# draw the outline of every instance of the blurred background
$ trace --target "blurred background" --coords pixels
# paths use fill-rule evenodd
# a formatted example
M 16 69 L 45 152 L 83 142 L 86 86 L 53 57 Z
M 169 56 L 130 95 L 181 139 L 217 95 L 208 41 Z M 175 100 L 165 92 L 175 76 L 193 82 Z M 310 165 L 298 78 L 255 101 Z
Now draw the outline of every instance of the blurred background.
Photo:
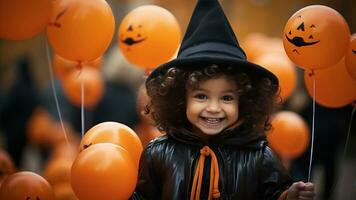
M 79 104 L 74 103 L 63 89 L 64 86 L 60 83 L 60 73 L 55 68 L 61 61 L 57 61 L 53 51 L 48 44 L 45 31 L 29 39 L 18 41 L 0 39 L 0 148 L 9 156 L 13 163 L 13 170 L 28 170 L 49 177 L 48 166 L 51 160 L 53 165 L 53 155 L 66 139 L 78 144 L 82 133 L 99 123 L 107 121 L 114 121 L 122 123 L 137 131 L 143 144 L 161 133 L 156 132 L 148 137 L 146 133 L 140 133 L 143 122 L 141 102 L 143 97 L 139 92 L 140 86 L 144 81 L 145 69 L 136 66 L 127 61 L 118 46 L 118 28 L 123 18 L 133 9 L 142 5 L 152 4 L 164 7 L 172 13 L 177 19 L 183 35 L 196 2 L 192 0 L 107 0 L 115 18 L 115 32 L 110 45 L 98 62 L 93 65 L 100 69 L 102 82 L 94 83 L 99 89 L 101 93 L 97 101 L 82 111 Z M 317 193 L 317 199 L 322 200 L 326 199 L 345 200 L 356 199 L 356 120 L 349 121 L 353 108 L 351 104 L 338 108 L 328 108 L 317 104 L 315 115 L 315 137 L 313 159 L 312 181 L 316 183 Z M 245 49 L 249 59 L 256 55 L 252 49 L 249 53 L 248 41 L 257 36 L 278 40 L 280 46 L 284 28 L 289 18 L 298 10 L 308 5 L 319 4 L 328 6 L 338 11 L 346 20 L 352 34 L 356 32 L 356 0 L 220 0 L 223 7 L 239 41 Z M 296 113 L 303 118 L 307 124 L 310 135 L 313 115 L 312 108 L 312 101 L 304 85 L 304 73 L 302 69 L 295 67 L 296 75 L 296 86 L 282 103 L 280 109 Z M 286 161 L 286 165 L 295 180 L 306 180 L 308 176 L 310 143 L 308 143 L 301 153 Z M 60 124 L 56 101 L 53 92 L 55 87 L 58 98 L 58 104 L 65 127 Z M 345 143 L 348 131 L 350 135 L 348 145 L 345 150 Z M 56 199 L 76 199 L 72 196 L 60 197 Z M 55 75 L 52 84 L 51 77 L 52 69 Z M 64 138 L 63 129 L 68 135 Z M 78 148 L 74 145 L 73 153 Z M 0 157 L 0 173 L 2 166 Z M 329 40 L 338 40 L 336 37 Z

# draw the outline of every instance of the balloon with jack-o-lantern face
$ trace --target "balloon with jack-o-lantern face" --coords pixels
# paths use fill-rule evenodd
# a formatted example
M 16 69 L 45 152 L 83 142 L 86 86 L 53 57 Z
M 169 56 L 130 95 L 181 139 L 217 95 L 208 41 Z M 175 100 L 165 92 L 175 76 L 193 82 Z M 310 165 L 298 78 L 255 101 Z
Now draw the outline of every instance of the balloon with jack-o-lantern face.
M 3 200 L 43 200 L 55 200 L 54 194 L 52 188 L 48 182 L 44 178 L 37 174 L 32 172 L 26 171 L 22 171 L 13 174 L 7 177 L 2 184 L 0 190 L 0 199 Z
M 283 42 L 285 50 L 289 58 L 296 64 L 305 69 L 317 69 L 329 67 L 335 64 L 344 56 L 349 44 L 350 36 L 350 31 L 347 23 L 343 17 L 336 11 L 330 7 L 319 5 L 311 5 L 313 6 L 308 6 L 298 11 L 290 17 L 285 26 L 283 34 Z
M 118 38 L 119 47 L 128 61 L 133 64 L 146 69 L 152 69 L 168 61 L 172 58 L 179 46 L 181 37 L 181 32 L 180 27 L 175 17 L 167 10 L 161 7 L 152 5 L 147 5 L 145 6 L 141 6 L 133 10 L 125 16 L 119 27 Z
M 345 61 L 346 67 L 348 71 L 352 78 L 356 80 L 356 33 L 354 33 L 351 37 L 351 42 L 349 47 L 345 56 Z

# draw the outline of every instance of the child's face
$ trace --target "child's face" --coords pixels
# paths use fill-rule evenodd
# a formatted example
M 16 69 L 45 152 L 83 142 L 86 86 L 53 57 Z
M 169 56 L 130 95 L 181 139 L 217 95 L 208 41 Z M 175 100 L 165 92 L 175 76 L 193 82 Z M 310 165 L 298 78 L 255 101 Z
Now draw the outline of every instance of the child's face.
M 186 114 L 188 119 L 193 126 L 193 131 L 199 134 L 209 135 L 216 135 L 226 128 L 232 125 L 237 121 L 239 112 L 238 107 L 238 100 L 237 87 L 235 81 L 227 79 L 225 76 L 220 76 L 220 77 L 212 79 L 199 83 L 199 87 L 195 89 L 188 89 L 187 96 L 187 105 Z

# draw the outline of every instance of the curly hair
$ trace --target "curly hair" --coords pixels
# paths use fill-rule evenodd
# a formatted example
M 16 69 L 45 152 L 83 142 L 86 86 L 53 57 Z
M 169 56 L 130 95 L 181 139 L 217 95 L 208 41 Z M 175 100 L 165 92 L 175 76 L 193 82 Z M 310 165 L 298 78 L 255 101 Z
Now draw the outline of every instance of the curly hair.
M 267 131 L 271 128 L 270 117 L 275 108 L 278 97 L 278 85 L 273 84 L 270 79 L 251 73 L 238 70 L 234 67 L 213 65 L 209 65 L 203 67 L 198 70 L 185 70 L 173 67 L 168 70 L 164 73 L 146 82 L 146 88 L 151 100 L 146 107 L 146 114 L 151 114 L 158 129 L 165 132 L 169 132 L 173 128 L 177 129 L 182 128 L 187 128 L 191 126 L 186 116 L 186 94 L 188 88 L 194 88 L 198 87 L 200 82 L 210 79 L 225 75 L 235 81 L 238 87 L 238 91 L 239 99 L 238 103 L 239 111 L 239 119 L 243 119 L 244 126 L 255 129 Z

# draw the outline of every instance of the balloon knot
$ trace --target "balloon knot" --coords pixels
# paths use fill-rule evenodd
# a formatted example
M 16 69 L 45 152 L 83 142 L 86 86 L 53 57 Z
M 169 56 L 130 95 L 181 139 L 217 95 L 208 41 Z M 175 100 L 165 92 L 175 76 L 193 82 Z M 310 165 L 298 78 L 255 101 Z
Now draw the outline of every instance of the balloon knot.
M 61 24 L 56 22 L 52 23 L 51 22 L 47 25 L 52 26 L 54 26 L 58 28 L 62 27 L 61 26 Z

